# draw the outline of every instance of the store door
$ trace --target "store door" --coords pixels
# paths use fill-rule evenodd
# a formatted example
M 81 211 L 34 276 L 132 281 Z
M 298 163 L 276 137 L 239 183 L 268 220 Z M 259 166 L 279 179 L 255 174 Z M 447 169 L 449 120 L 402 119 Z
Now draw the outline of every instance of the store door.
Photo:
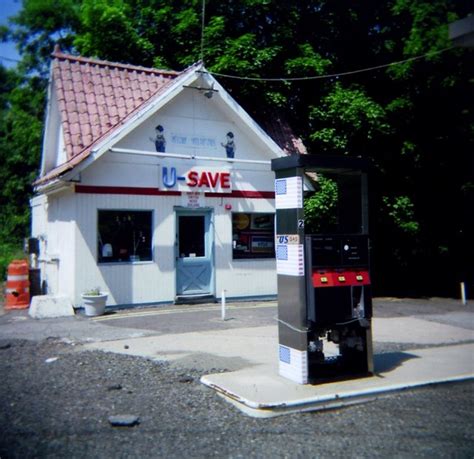
M 177 227 L 176 242 L 176 269 L 177 299 L 208 296 L 214 294 L 213 282 L 214 278 L 213 245 L 213 233 L 211 229 L 211 211 L 182 211 L 178 210 L 176 213 L 177 218 L 176 229 Z

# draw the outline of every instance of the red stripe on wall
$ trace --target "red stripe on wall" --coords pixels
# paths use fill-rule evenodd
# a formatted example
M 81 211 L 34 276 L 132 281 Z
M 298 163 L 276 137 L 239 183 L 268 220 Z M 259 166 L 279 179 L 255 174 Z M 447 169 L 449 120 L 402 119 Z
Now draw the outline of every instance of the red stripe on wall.
M 75 192 L 78 193 L 101 194 L 115 194 L 124 195 L 128 194 L 133 195 L 140 195 L 163 196 L 179 196 L 182 194 L 177 191 L 163 191 L 156 188 L 123 187 L 107 186 L 99 186 L 79 185 L 75 185 Z
M 166 191 L 155 188 L 123 187 L 107 186 L 75 185 L 75 193 L 101 194 L 138 195 L 161 196 L 179 196 L 183 193 L 179 191 Z M 228 198 L 267 199 L 274 199 L 275 195 L 274 191 L 255 191 L 233 190 L 232 192 L 226 193 L 213 193 L 209 192 L 205 193 L 205 197 L 216 198 L 224 197 Z
M 264 199 L 274 199 L 275 195 L 274 191 L 250 191 L 238 190 L 234 190 L 229 193 L 205 193 L 205 197 L 216 197 L 239 198 L 243 198 Z

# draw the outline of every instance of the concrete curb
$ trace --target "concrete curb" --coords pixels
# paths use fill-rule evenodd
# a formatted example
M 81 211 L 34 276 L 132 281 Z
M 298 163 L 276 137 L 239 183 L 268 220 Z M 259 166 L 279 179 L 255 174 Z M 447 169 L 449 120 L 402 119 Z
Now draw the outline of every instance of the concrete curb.
M 355 379 L 336 381 L 318 385 L 301 385 L 290 381 L 278 375 L 276 369 L 262 365 L 233 372 L 207 375 L 201 377 L 201 382 L 212 389 L 246 414 L 253 417 L 272 417 L 290 413 L 331 409 L 374 400 L 380 396 L 399 391 L 437 384 L 474 379 L 474 343 L 470 343 L 432 348 L 410 350 L 401 353 L 395 365 L 384 365 L 382 361 L 377 373 L 373 376 Z M 380 354 L 389 360 L 390 354 Z
M 207 376 L 201 377 L 201 383 L 215 390 L 224 399 L 233 405 L 245 414 L 251 417 L 260 418 L 270 418 L 288 414 L 315 411 L 320 411 L 345 407 L 368 402 L 374 401 L 380 397 L 395 392 L 439 384 L 459 382 L 474 379 L 474 373 L 436 380 L 430 380 L 422 382 L 402 384 L 395 384 L 391 386 L 377 388 L 343 393 L 335 393 L 328 395 L 295 401 L 282 401 L 278 404 L 261 404 L 257 402 L 240 397 L 236 394 L 233 394 L 212 383 Z

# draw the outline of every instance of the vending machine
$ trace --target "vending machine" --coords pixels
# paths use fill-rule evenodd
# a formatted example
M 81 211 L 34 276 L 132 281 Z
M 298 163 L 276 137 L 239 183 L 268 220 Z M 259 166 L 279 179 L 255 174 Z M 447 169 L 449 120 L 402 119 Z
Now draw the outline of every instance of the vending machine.
M 373 363 L 371 329 L 372 308 L 368 227 L 367 162 L 361 158 L 313 155 L 296 155 L 272 160 L 272 168 L 275 172 L 276 240 L 276 251 L 278 286 L 279 368 L 280 375 L 302 384 L 327 382 L 331 380 L 365 376 L 373 373 Z

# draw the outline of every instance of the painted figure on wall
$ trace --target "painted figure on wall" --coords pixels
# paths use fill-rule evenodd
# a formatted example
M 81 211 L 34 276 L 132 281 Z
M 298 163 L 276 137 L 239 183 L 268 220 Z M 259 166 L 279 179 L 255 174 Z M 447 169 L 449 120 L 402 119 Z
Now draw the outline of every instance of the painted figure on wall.
M 157 125 L 155 129 L 156 134 L 154 139 L 150 137 L 150 141 L 154 142 L 155 144 L 156 152 L 165 152 L 166 148 L 166 140 L 164 134 L 164 129 L 162 125 Z
M 234 158 L 235 154 L 236 144 L 235 145 L 234 135 L 231 131 L 226 134 L 226 143 L 221 143 L 221 145 L 225 148 L 227 157 L 230 158 Z

